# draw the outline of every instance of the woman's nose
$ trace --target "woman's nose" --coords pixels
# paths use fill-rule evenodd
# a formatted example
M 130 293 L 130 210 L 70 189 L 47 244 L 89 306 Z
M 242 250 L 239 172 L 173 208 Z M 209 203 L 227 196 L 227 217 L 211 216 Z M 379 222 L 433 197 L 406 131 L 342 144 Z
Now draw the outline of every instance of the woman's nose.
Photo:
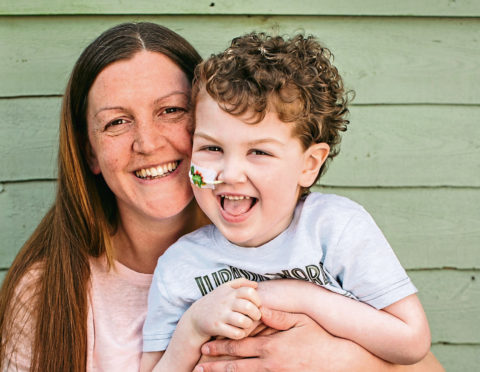
M 133 151 L 144 154 L 148 154 L 153 152 L 163 145 L 165 142 L 165 138 L 161 132 L 156 126 L 153 120 L 149 119 L 144 119 L 146 120 L 137 121 L 135 128 L 135 131 L 133 143 Z
M 241 183 L 246 182 L 247 178 L 243 162 L 239 159 L 234 158 L 230 157 L 231 158 L 224 159 L 222 166 L 217 178 L 220 181 L 222 181 L 227 184 Z

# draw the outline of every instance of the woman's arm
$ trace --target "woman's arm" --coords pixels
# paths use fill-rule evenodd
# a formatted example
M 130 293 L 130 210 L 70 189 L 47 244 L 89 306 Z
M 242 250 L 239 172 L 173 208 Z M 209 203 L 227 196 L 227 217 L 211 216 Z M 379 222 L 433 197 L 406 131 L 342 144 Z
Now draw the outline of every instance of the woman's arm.
M 250 337 L 242 340 L 222 340 L 212 341 L 202 346 L 202 354 L 209 356 L 229 355 L 238 359 L 201 363 L 196 367 L 195 372 L 225 372 L 229 371 L 246 372 L 264 372 L 268 371 L 289 372 L 300 371 L 309 372 L 365 372 L 446 372 L 431 352 L 421 361 L 413 365 L 405 366 L 395 365 L 385 362 L 351 341 L 332 336 L 311 319 L 303 314 L 293 314 L 277 311 L 262 309 L 262 320 L 271 327 L 283 331 L 267 336 Z
M 366 304 L 332 292 L 317 285 L 296 280 L 266 281 L 260 284 L 259 291 L 263 305 L 272 309 L 295 313 L 303 313 L 310 317 L 332 335 L 353 341 L 377 356 L 389 362 L 401 364 L 412 364 L 418 362 L 426 356 L 430 347 L 430 333 L 427 320 L 421 304 L 416 295 L 411 295 L 393 304 L 382 310 L 378 310 Z

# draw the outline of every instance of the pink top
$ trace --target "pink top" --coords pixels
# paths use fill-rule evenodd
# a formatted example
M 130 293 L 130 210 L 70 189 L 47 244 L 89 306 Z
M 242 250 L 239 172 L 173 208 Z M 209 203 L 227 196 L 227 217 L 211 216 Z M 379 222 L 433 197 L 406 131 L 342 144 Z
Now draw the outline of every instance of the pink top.
M 89 304 L 87 324 L 88 349 L 87 354 L 87 372 L 102 371 L 138 371 L 142 349 L 142 327 L 146 316 L 148 292 L 152 278 L 152 274 L 144 274 L 136 272 L 117 262 L 112 270 L 107 271 L 106 258 L 92 259 L 90 260 L 91 272 L 91 290 L 89 294 Z M 14 345 L 7 345 L 7 354 L 15 349 L 15 359 L 8 361 L 5 371 L 28 372 L 30 364 L 30 345 L 33 326 L 28 309 L 29 300 L 32 292 L 27 286 L 34 281 L 40 270 L 33 268 L 22 280 L 17 290 L 17 294 L 23 289 L 27 288 L 26 293 L 18 298 L 17 304 L 24 310 L 14 326 L 17 339 Z
M 88 344 L 87 365 L 87 372 L 100 371 L 138 371 L 142 349 L 142 328 L 146 316 L 148 292 L 152 278 L 152 274 L 144 274 L 136 272 L 117 262 L 112 270 L 107 271 L 106 260 L 102 259 L 91 259 L 91 287 L 87 325 Z

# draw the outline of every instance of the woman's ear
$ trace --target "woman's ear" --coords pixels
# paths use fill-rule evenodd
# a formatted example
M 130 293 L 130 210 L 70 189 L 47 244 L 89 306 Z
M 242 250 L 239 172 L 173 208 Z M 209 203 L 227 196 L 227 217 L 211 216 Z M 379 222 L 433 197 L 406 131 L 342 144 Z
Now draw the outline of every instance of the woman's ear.
M 330 152 L 330 148 L 328 144 L 323 142 L 321 143 L 316 143 L 312 145 L 305 151 L 304 156 L 303 167 L 302 172 L 300 176 L 299 182 L 299 186 L 306 187 L 310 187 L 315 181 L 321 167 L 327 159 Z
M 97 175 L 101 173 L 101 170 L 99 165 L 98 160 L 90 143 L 90 142 L 87 141 L 86 148 L 86 159 L 90 169 L 91 170 L 93 174 Z

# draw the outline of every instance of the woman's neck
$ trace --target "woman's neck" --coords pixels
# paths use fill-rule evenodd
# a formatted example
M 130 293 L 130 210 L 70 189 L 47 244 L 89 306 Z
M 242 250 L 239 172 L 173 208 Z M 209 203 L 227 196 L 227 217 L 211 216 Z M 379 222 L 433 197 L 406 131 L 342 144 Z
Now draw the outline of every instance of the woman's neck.
M 167 249 L 167 248 L 183 235 L 196 229 L 208 223 L 208 221 L 203 213 L 193 200 L 183 211 L 176 215 L 166 219 L 158 220 L 147 220 L 133 217 L 127 218 L 121 218 L 117 231 L 112 239 L 115 253 L 115 258 L 124 265 L 135 271 L 145 273 L 153 273 L 155 267 L 158 259 Z

